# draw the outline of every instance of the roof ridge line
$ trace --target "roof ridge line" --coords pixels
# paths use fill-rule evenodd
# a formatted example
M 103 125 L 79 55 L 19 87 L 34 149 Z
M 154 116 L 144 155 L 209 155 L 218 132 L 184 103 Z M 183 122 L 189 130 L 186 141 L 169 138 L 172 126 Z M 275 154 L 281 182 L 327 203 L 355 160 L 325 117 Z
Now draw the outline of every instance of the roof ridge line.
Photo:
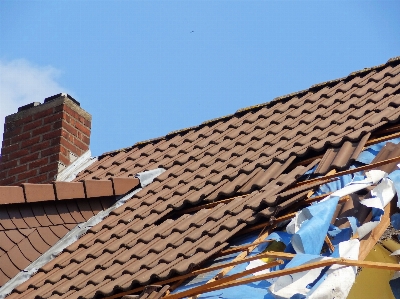
M 173 131 L 170 132 L 163 136 L 138 142 L 129 147 L 119 149 L 112 151 L 106 152 L 100 155 L 99 158 L 109 155 L 116 154 L 123 151 L 127 151 L 133 148 L 138 145 L 146 145 L 155 141 L 159 141 L 190 130 L 200 128 L 205 125 L 209 125 L 224 119 L 246 112 L 261 108 L 270 105 L 274 105 L 279 102 L 285 99 L 293 97 L 297 95 L 305 93 L 310 92 L 317 88 L 319 89 L 330 84 L 336 83 L 347 79 L 360 74 L 382 68 L 394 62 L 400 61 L 400 56 L 396 56 L 387 60 L 387 62 L 379 65 L 367 68 L 352 72 L 349 75 L 335 79 L 326 81 L 312 85 L 308 88 L 303 90 L 298 91 L 274 98 L 270 101 L 238 109 L 235 113 L 219 117 L 205 121 L 198 125 Z

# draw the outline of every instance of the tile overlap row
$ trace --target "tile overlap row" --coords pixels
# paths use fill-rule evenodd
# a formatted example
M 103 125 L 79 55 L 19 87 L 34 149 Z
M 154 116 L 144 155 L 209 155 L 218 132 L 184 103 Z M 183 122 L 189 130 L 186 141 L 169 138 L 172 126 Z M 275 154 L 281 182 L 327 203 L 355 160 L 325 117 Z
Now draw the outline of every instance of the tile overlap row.
M 111 206 L 116 201 L 110 197 L 104 197 L 100 198 L 56 201 L 36 202 L 28 204 L 16 204 L 0 205 L 0 286 L 4 284 L 34 261 L 45 252 L 78 224 L 86 221 L 101 211 Z

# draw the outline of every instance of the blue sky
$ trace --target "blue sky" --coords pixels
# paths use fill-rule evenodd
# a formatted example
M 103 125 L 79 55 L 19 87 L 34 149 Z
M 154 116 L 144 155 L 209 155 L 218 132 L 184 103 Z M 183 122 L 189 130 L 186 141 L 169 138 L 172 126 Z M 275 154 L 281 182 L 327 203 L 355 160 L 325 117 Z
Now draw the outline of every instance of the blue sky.
M 2 0 L 0 4 L 0 117 L 16 112 L 18 107 L 60 92 L 67 92 L 81 103 L 82 107 L 93 115 L 91 146 L 93 155 L 132 145 L 136 142 L 164 135 L 171 131 L 197 125 L 206 120 L 233 113 L 240 108 L 269 101 L 276 97 L 307 88 L 314 84 L 348 75 L 352 71 L 384 63 L 390 58 L 400 55 L 400 6 L 397 1 L 13 1 Z

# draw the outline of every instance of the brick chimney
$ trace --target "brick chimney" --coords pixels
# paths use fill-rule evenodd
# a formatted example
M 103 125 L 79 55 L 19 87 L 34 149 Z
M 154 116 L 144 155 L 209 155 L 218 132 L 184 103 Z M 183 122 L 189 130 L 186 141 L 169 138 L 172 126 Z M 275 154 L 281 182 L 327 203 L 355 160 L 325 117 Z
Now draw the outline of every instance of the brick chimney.
M 80 107 L 80 103 L 67 94 L 62 93 L 45 99 L 43 104 L 36 102 L 20 107 L 17 113 L 7 116 L 5 122 L 0 164 L 0 186 L 13 185 L 18 185 L 22 183 L 47 183 L 55 180 L 56 174 L 70 164 L 89 149 L 91 126 L 91 115 Z

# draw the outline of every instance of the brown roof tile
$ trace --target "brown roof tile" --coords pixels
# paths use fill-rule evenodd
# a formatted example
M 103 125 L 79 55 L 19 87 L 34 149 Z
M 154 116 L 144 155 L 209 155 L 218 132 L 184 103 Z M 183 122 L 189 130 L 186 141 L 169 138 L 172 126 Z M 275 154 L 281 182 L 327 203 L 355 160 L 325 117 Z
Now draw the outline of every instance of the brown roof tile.
M 164 137 L 135 144 L 133 147 L 103 154 L 100 159 L 78 175 L 76 181 L 85 180 L 86 196 L 98 195 L 97 191 L 104 187 L 102 194 L 113 194 L 112 183 L 98 180 L 129 178 L 142 171 L 163 167 L 166 171 L 132 198 L 91 229 L 75 243 L 70 245 L 56 258 L 40 269 L 38 273 L 14 291 L 21 296 L 45 298 L 55 297 L 89 298 L 105 296 L 162 280 L 178 273 L 185 273 L 225 246 L 227 240 L 247 225 L 275 215 L 281 210 L 304 198 L 317 185 L 312 184 L 290 189 L 299 177 L 320 161 L 316 160 L 303 166 L 294 167 L 294 163 L 307 158 L 324 155 L 319 167 L 319 173 L 347 167 L 356 157 L 372 133 L 384 125 L 400 120 L 400 60 L 391 60 L 386 64 L 352 73 L 348 77 L 315 85 L 309 89 L 281 97 L 267 103 L 239 110 L 235 114 L 205 122 L 198 126 L 171 133 Z M 232 197 L 241 194 L 248 194 L 191 215 L 184 213 L 187 208 Z M 76 221 L 85 219 L 82 212 L 86 208 L 78 207 L 74 202 L 75 207 L 69 207 L 70 214 Z M 0 224 L 11 227 L 16 225 L 6 220 Z M 37 221 L 43 221 L 38 214 Z
M 68 232 L 78 224 L 86 221 L 98 212 L 111 206 L 115 202 L 106 198 L 94 198 L 92 199 L 80 199 L 56 201 L 48 201 L 0 205 L 0 272 L 0 286 L 9 280 L 35 260 L 57 242 Z
M 86 198 L 85 193 L 84 186 L 82 182 L 54 182 L 55 192 L 56 190 L 56 195 L 58 200 L 69 199 Z
M 85 180 L 84 183 L 85 187 L 86 195 L 88 198 L 97 197 L 108 196 L 112 196 L 114 195 L 113 191 L 112 182 L 108 180 Z
M 22 187 L 13 186 L 9 186 L 5 187 L 6 186 L 1 186 L 0 189 L 0 204 L 21 203 L 25 202 L 25 199 Z
M 35 202 L 42 201 L 55 200 L 55 196 L 53 184 L 37 184 L 23 183 L 22 186 L 23 186 L 26 199 L 27 202 Z

